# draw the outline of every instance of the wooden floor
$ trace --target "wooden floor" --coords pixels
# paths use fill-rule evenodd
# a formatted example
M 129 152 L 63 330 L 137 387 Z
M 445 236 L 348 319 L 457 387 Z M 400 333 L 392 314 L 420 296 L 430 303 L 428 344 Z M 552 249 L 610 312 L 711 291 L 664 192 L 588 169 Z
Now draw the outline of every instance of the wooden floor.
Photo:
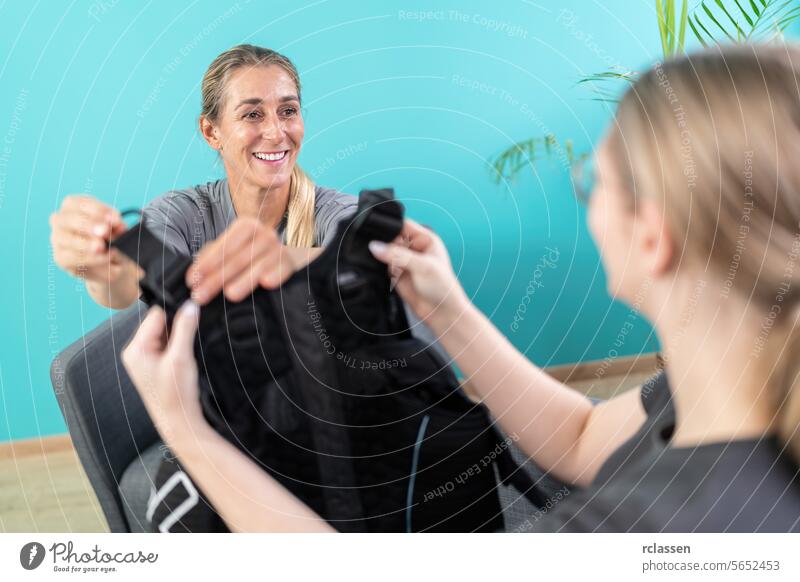
M 69 437 L 65 435 L 0 444 L 0 532 L 107 532 L 108 528 L 100 506 L 80 464 Z M 637 386 L 654 373 L 656 366 L 656 357 L 650 355 L 637 358 L 625 358 L 609 362 L 593 362 L 549 368 L 548 373 L 588 395 L 605 398 Z
M 91 486 L 79 462 L 69 436 L 57 436 L 0 444 L 0 532 L 108 532 L 106 522 Z

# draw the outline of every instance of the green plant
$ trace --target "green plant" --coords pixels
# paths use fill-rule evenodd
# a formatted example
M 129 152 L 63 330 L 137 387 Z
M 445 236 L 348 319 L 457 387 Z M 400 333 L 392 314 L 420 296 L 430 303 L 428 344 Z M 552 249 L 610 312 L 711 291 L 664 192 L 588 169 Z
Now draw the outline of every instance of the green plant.
M 562 143 L 558 142 L 554 134 L 547 134 L 542 137 L 536 137 L 517 142 L 496 156 L 492 163 L 495 182 L 498 183 L 504 179 L 513 179 L 521 170 L 527 166 L 534 168 L 534 162 L 544 157 L 548 158 L 555 154 L 560 154 L 569 165 L 577 160 L 574 151 L 572 141 L 568 139 Z
M 800 6 L 796 0 L 733 0 L 726 3 L 721 0 L 704 0 L 689 14 L 688 0 L 680 0 L 680 11 L 677 0 L 655 0 L 655 9 L 663 55 L 667 59 L 683 52 L 687 24 L 702 45 L 769 40 L 780 37 L 788 26 L 800 18 Z M 525 166 L 535 169 L 535 162 L 556 152 L 563 152 L 569 163 L 585 157 L 585 153 L 575 154 L 571 140 L 558 141 L 552 133 L 515 143 L 495 156 L 491 162 L 495 182 L 514 179 Z M 587 85 L 594 94 L 593 101 L 617 103 L 619 82 L 633 83 L 638 75 L 636 71 L 615 68 L 581 78 L 575 85 Z M 715 31 L 720 37 L 715 36 L 711 31 Z M 742 3 L 747 1 L 747 7 Z
M 695 36 L 704 47 L 720 42 L 710 30 L 721 33 L 725 42 L 745 42 L 759 40 L 770 40 L 775 37 L 782 35 L 786 28 L 800 17 L 800 7 L 795 0 L 750 0 L 746 4 L 744 0 L 733 0 L 734 7 L 727 8 L 722 0 L 716 0 L 712 3 L 704 0 L 687 21 Z
M 663 54 L 666 59 L 678 53 L 683 52 L 687 19 L 688 4 L 688 0 L 682 0 L 680 17 L 676 10 L 676 2 L 673 0 L 656 0 L 656 10 Z

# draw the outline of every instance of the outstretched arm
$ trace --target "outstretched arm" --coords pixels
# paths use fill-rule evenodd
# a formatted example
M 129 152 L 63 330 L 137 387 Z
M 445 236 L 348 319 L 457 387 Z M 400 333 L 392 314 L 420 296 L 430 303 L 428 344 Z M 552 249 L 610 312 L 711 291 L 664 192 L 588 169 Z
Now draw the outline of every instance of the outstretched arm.
M 411 221 L 406 221 L 403 232 L 395 243 L 388 245 L 371 243 L 370 248 L 375 256 L 388 264 L 397 281 L 397 290 L 417 314 L 439 336 L 441 343 L 463 372 L 466 380 L 510 435 L 518 437 L 520 447 L 541 466 L 564 481 L 584 485 L 592 481 L 601 465 L 620 444 L 632 436 L 645 419 L 636 390 L 594 407 L 586 397 L 548 375 L 519 352 L 468 299 L 453 272 L 444 244 L 435 234 Z
M 198 307 L 189 301 L 179 311 L 173 323 L 169 339 L 165 341 L 166 321 L 164 311 L 157 307 L 152 308 L 122 355 L 123 362 L 161 436 L 207 496 L 232 531 L 255 532 L 334 532 L 332 527 L 259 467 L 243 453 L 211 428 L 203 416 L 198 397 L 198 371 L 192 349 L 198 323 Z

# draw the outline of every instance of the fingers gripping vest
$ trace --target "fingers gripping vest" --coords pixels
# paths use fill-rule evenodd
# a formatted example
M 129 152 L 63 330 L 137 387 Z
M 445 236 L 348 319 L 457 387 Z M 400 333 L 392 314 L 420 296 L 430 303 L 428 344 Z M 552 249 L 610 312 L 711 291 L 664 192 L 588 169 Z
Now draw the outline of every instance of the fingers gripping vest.
M 434 350 L 411 334 L 402 302 L 391 286 L 386 266 L 373 258 L 366 245 L 372 240 L 393 241 L 401 231 L 404 211 L 390 190 L 362 191 L 356 215 L 340 224 L 335 239 L 316 260 L 294 274 L 277 290 L 258 289 L 241 303 L 230 302 L 221 295 L 202 308 L 195 348 L 203 413 L 211 426 L 340 531 L 496 531 L 504 526 L 497 491 L 496 469 L 539 505 L 544 500 L 506 452 L 509 442 L 496 433 L 485 408 L 465 398 L 451 369 Z M 141 222 L 112 244 L 141 265 L 147 274 L 140 283 L 145 303 L 162 305 L 170 319 L 189 294 L 183 279 L 192 259 L 173 254 Z M 161 468 L 157 485 L 171 484 L 170 491 L 156 493 L 151 511 L 155 528 L 164 531 L 217 531 L 226 529 L 202 494 L 183 473 L 181 487 L 175 486 L 180 465 L 173 461 Z

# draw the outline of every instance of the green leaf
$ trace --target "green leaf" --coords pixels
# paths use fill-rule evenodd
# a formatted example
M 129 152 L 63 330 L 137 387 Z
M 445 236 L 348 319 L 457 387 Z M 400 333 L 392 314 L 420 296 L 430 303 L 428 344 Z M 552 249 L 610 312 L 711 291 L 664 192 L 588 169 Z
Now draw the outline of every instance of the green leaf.
M 635 71 L 627 71 L 623 72 L 611 71 L 603 71 L 605 72 L 596 73 L 582 78 L 577 81 L 575 85 L 583 84 L 589 82 L 598 82 L 610 80 L 624 80 L 630 83 L 633 83 L 637 74 Z
M 709 46 L 693 23 L 690 17 L 688 23 L 693 32 L 695 36 L 699 41 L 703 47 L 707 48 Z
M 714 37 L 713 36 L 703 24 L 702 22 L 696 14 L 695 16 L 695 20 L 697 24 L 703 31 L 712 41 L 714 41 Z
M 571 139 L 567 139 L 564 143 L 565 147 L 565 152 L 569 163 L 574 163 L 575 160 L 574 155 L 573 143 Z
M 550 157 L 561 151 L 558 145 L 558 141 L 555 135 L 551 133 L 544 136 L 532 138 L 515 143 L 495 156 L 491 164 L 494 181 L 497 185 L 503 180 L 514 180 L 522 169 L 528 167 L 535 175 L 537 159 L 536 152 L 537 147 L 543 147 L 546 156 Z M 571 156 L 571 140 L 565 140 L 564 147 L 568 161 Z
M 778 22 L 778 26 L 783 29 L 795 21 L 800 17 L 800 5 L 790 11 L 781 18 Z
M 515 149 L 512 153 L 510 157 L 509 164 L 512 168 L 517 167 L 519 164 L 519 160 L 522 150 L 520 149 Z
M 625 81 L 627 83 L 632 85 L 638 76 L 637 71 L 627 71 L 609 70 L 590 75 L 582 78 L 577 81 L 575 86 L 590 83 L 590 90 L 599 97 L 598 98 L 589 100 L 604 102 L 618 102 L 618 91 L 615 89 L 616 85 L 611 86 L 609 82 Z
M 666 58 L 668 55 L 668 48 L 667 31 L 665 15 L 662 0 L 656 0 L 656 9 L 658 21 L 658 25 L 662 47 L 662 52 Z
M 675 32 L 674 27 L 674 0 L 666 0 L 666 19 L 668 46 L 669 53 L 664 57 L 671 56 L 674 52 Z
M 752 27 L 754 26 L 754 22 L 747 11 L 743 8 L 739 2 L 739 0 L 734 0 L 741 13 L 750 26 Z
M 681 14 L 680 19 L 680 23 L 678 43 L 678 51 L 683 52 L 684 48 L 685 33 L 687 20 L 688 6 L 688 0 L 683 0 Z
M 552 151 L 552 147 L 556 144 L 555 140 L 555 136 L 552 134 L 547 134 L 545 138 L 544 144 L 546 153 L 550 155 Z
M 722 33 L 723 39 L 735 42 L 768 41 L 782 32 L 795 18 L 800 16 L 797 0 L 750 0 L 746 3 L 742 0 L 713 0 L 716 7 L 733 26 L 733 29 L 726 28 L 710 8 L 708 0 L 704 0 L 689 18 L 689 24 L 698 39 L 706 46 L 711 42 L 720 44 L 720 40 L 713 35 L 703 21 L 711 24 Z M 743 21 L 738 21 L 729 7 L 736 5 Z M 732 37 L 734 28 L 736 33 L 736 38 Z
M 716 18 L 710 9 L 706 6 L 705 2 L 701 2 L 701 6 L 706 13 L 712 21 L 732 42 L 736 42 L 736 39 L 724 28 Z
M 745 35 L 738 23 L 730 14 L 721 0 L 714 0 L 718 6 L 723 12 L 731 22 L 734 26 L 737 32 L 737 40 L 740 40 L 745 37 Z

